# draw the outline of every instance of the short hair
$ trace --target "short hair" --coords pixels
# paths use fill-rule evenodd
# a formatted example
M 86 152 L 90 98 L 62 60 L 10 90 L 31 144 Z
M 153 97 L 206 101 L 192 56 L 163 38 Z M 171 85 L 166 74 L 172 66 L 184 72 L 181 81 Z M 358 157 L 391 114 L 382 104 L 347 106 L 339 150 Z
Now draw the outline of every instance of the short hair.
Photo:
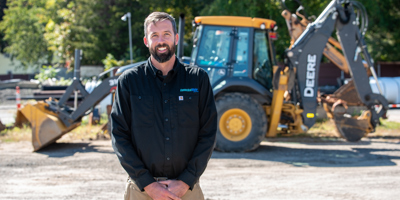
M 147 36 L 147 28 L 151 22 L 152 23 L 155 25 L 155 24 L 160 21 L 168 20 L 171 22 L 175 36 L 177 33 L 177 31 L 175 19 L 170 15 L 164 12 L 153 12 L 145 19 L 144 24 L 144 34 L 146 38 Z

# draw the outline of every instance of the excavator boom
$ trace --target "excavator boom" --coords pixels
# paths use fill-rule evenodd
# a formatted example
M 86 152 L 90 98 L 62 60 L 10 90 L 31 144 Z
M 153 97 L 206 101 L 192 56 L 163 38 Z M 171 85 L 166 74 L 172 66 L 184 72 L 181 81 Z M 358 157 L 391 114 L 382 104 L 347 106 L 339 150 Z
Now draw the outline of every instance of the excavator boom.
M 344 55 L 346 64 L 352 77 L 354 90 L 357 95 L 357 101 L 370 112 L 355 118 L 347 113 L 335 113 L 334 116 L 338 130 L 346 139 L 354 141 L 359 140 L 367 132 L 374 128 L 379 123 L 379 119 L 388 108 L 388 104 L 385 98 L 381 95 L 373 93 L 369 83 L 367 72 L 363 64 L 362 59 L 367 60 L 371 66 L 372 59 L 367 51 L 365 41 L 358 28 L 353 6 L 352 2 L 346 1 L 332 0 L 319 17 L 314 22 L 310 23 L 304 31 L 294 43 L 292 47 L 286 51 L 287 63 L 290 69 L 296 68 L 297 83 L 293 89 L 292 95 L 294 99 L 298 99 L 303 110 L 303 119 L 306 126 L 311 127 L 315 122 L 316 118 L 315 114 L 317 105 L 318 80 L 319 68 L 322 54 L 331 35 L 335 29 Z M 380 110 L 376 111 L 375 106 L 381 106 Z M 368 122 L 362 122 L 356 123 L 360 120 Z M 348 103 L 343 100 L 342 102 Z M 354 134 L 358 135 L 353 137 Z

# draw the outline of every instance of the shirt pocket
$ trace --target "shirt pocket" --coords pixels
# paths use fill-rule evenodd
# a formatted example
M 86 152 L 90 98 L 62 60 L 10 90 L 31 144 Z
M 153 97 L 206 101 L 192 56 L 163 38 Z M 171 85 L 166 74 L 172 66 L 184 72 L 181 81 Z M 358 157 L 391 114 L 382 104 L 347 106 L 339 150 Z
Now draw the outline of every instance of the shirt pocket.
M 131 95 L 132 111 L 132 126 L 135 127 L 146 127 L 153 126 L 154 124 L 154 100 L 153 96 L 137 95 Z
M 184 95 L 178 97 L 178 117 L 179 125 L 185 127 L 194 127 L 198 125 L 199 123 L 198 99 L 198 95 Z

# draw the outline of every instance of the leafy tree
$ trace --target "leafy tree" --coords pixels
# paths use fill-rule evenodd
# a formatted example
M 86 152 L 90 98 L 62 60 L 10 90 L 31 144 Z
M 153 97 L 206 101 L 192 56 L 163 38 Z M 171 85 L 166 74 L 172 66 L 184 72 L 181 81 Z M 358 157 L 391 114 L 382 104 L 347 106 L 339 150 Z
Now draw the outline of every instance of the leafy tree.
M 275 43 L 279 57 L 289 45 L 290 40 L 284 19 L 280 14 L 283 9 L 279 0 L 190 0 L 149 0 L 145 1 L 131 0 L 100 0 L 96 1 L 88 0 L 7 0 L 8 8 L 4 9 L 4 17 L 1 9 L 0 15 L 3 19 L 0 24 L 0 41 L 2 50 L 7 42 L 8 46 L 3 50 L 21 61 L 24 66 L 33 65 L 37 66 L 60 63 L 73 64 L 74 56 L 74 50 L 78 48 L 83 50 L 83 57 L 82 64 L 100 65 L 108 54 L 113 55 L 115 59 L 125 61 L 119 63 L 129 63 L 129 35 L 128 24 L 120 18 L 129 11 L 131 15 L 133 56 L 134 61 L 144 60 L 150 55 L 143 42 L 143 22 L 147 15 L 154 11 L 163 11 L 171 14 L 178 20 L 180 14 L 185 14 L 185 55 L 189 55 L 191 50 L 191 33 L 192 29 L 191 22 L 195 16 L 204 15 L 224 15 L 256 17 L 273 19 L 277 22 L 279 39 Z M 400 33 L 395 25 L 400 17 L 399 10 L 400 2 L 392 0 L 378 0 L 374 1 L 360 0 L 365 6 L 369 16 L 369 29 L 366 35 L 366 39 L 372 56 L 378 61 L 399 60 L 397 53 L 399 49 L 396 45 L 399 41 Z M 331 0 L 302 0 L 306 16 L 318 15 Z M 298 5 L 292 0 L 286 0 L 286 4 L 293 13 Z M 0 0 L 0 8 L 6 8 L 6 0 Z
M 8 8 L 4 10 L 5 15 L 3 16 L 3 20 L 0 24 L 0 30 L 4 32 L 4 39 L 10 44 L 5 49 L 6 52 L 17 59 L 21 61 L 22 65 L 26 67 L 30 65 L 39 66 L 43 63 L 48 63 L 50 58 L 49 51 L 47 51 L 47 43 L 44 38 L 44 28 L 46 20 L 45 11 L 43 7 L 45 0 L 10 0 L 7 2 Z
M 7 0 L 0 0 L 0 23 L 3 20 L 4 12 L 3 10 L 7 8 L 6 4 Z M 0 52 L 3 53 L 3 49 L 5 48 L 6 44 L 6 42 L 2 39 L 4 38 L 4 34 L 0 32 Z

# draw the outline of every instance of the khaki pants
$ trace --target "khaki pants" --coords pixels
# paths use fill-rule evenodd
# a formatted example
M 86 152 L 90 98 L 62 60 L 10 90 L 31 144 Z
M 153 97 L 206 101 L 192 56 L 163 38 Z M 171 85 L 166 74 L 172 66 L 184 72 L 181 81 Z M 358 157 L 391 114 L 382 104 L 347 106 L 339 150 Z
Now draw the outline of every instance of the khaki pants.
M 150 196 L 145 192 L 142 192 L 135 183 L 135 182 L 128 179 L 124 196 L 124 200 L 152 200 Z M 184 200 L 204 200 L 203 192 L 202 191 L 199 185 L 199 183 L 196 183 L 193 188 L 193 190 L 188 190 L 185 194 L 181 199 Z

